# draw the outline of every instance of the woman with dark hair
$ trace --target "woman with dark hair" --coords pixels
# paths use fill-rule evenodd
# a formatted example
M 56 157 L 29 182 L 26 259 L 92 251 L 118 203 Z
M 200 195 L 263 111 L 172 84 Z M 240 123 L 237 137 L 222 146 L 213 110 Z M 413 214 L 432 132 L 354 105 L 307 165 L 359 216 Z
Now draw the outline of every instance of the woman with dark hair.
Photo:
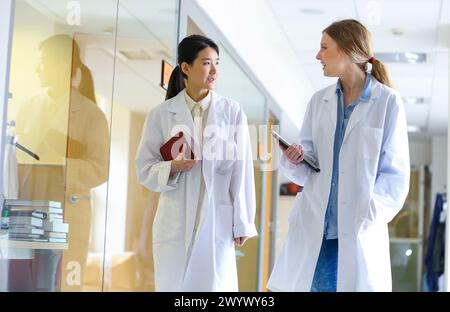
M 218 76 L 219 48 L 211 39 L 198 35 L 193 35 L 183 39 L 178 46 L 178 64 L 171 75 L 166 101 L 151 111 L 147 117 L 136 159 L 137 174 L 140 182 L 149 189 L 161 193 L 153 226 L 153 249 L 156 291 L 238 291 L 238 286 L 234 244 L 242 246 L 247 239 L 257 234 L 254 223 L 255 211 L 255 193 L 251 146 L 246 116 L 239 104 L 212 91 Z M 161 156 L 160 147 L 181 131 L 186 140 L 182 151 L 175 149 L 172 159 Z
M 293 144 L 282 152 L 281 168 L 289 178 L 305 188 L 297 196 L 290 217 L 289 233 L 282 251 L 275 265 L 268 284 L 268 289 L 286 291 L 391 291 L 391 281 L 388 224 L 402 208 L 409 188 L 410 166 L 406 118 L 401 96 L 392 87 L 386 67 L 373 56 L 370 33 L 361 23 L 355 20 L 342 20 L 332 24 L 323 31 L 320 49 L 316 57 L 322 63 L 324 76 L 338 78 L 337 83 L 315 93 L 308 105 L 300 133 L 299 145 Z M 305 154 L 319 163 L 321 171 L 317 173 L 302 163 Z

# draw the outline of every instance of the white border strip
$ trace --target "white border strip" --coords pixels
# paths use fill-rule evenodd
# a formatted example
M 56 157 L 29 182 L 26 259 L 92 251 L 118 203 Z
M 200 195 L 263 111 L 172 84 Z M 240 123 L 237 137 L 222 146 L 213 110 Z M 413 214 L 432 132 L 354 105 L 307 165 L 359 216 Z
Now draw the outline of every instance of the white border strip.
M 445 262 L 444 271 L 444 292 L 450 292 L 450 258 L 449 260 L 450 254 L 450 236 L 449 213 L 449 208 L 447 208 L 446 215 L 446 222 L 445 245 L 445 258 L 444 264 Z M 450 163 L 449 159 L 450 153 L 450 117 L 448 121 L 447 140 L 447 182 L 446 186 L 447 196 L 448 201 L 448 192 L 450 188 Z M 450 99 L 448 104 L 449 108 L 450 113 Z M 450 72 L 450 59 L 449 61 L 449 74 Z M 449 96 L 450 94 L 450 87 L 449 89 Z
M 12 33 L 13 27 L 15 0 L 1 0 L 0 3 L 0 169 L 0 188 L 1 200 L 0 207 L 3 207 L 3 174 L 4 150 L 4 141 L 6 129 L 7 113 L 9 94 L 9 83 L 10 63 L 11 55 Z

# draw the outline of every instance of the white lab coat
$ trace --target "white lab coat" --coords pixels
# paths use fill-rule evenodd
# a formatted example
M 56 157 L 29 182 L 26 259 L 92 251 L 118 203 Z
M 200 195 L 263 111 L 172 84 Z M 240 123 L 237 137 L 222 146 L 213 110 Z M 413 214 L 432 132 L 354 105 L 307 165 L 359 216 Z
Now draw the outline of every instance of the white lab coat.
M 350 118 L 340 152 L 339 165 L 338 208 L 338 237 L 339 241 L 337 291 L 391 291 L 392 286 L 389 249 L 388 224 L 401 209 L 409 189 L 410 166 L 406 119 L 402 99 L 398 93 L 370 77 L 372 81 L 370 99 L 357 105 Z M 295 166 L 282 155 L 281 168 L 292 181 L 304 186 L 303 192 L 297 194 L 289 219 L 289 229 L 285 243 L 272 271 L 267 287 L 274 291 L 309 291 L 311 286 L 323 236 L 324 222 L 330 188 L 333 163 L 333 147 L 335 128 L 337 117 L 337 104 L 336 85 L 332 85 L 314 94 L 307 108 L 300 134 L 300 143 L 303 147 L 304 152 L 317 160 L 321 170 L 318 174 L 302 164 Z
M 171 161 L 163 161 L 158 149 L 170 138 L 180 130 L 180 124 L 188 134 L 193 134 L 194 123 L 185 99 L 184 90 L 175 97 L 166 101 L 154 109 L 147 117 L 136 159 L 137 174 L 140 182 L 149 189 L 161 193 L 153 226 L 153 247 L 156 291 L 238 291 L 234 243 L 233 238 L 245 236 L 253 237 L 257 234 L 254 223 L 255 211 L 255 199 L 253 165 L 250 140 L 246 117 L 238 103 L 220 96 L 213 91 L 204 133 L 203 152 L 214 149 L 219 150 L 227 140 L 231 140 L 235 156 L 238 160 L 226 160 L 221 157 L 217 159 L 205 158 L 194 166 L 191 171 L 179 174 L 173 179 L 169 179 Z M 202 210 L 206 212 L 199 227 L 197 234 L 193 239 L 201 176 L 201 166 L 203 166 L 203 176 L 206 187 Z M 226 125 L 244 125 L 236 136 L 228 132 Z M 219 125 L 224 132 L 211 131 L 210 125 Z

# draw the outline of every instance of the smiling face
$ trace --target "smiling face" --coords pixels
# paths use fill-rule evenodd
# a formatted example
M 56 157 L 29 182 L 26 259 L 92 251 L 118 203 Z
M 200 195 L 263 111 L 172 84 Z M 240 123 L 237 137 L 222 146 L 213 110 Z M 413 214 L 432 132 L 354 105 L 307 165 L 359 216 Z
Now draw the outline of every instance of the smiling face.
M 344 73 L 347 66 L 351 65 L 350 58 L 340 49 L 335 40 L 334 40 L 324 31 L 321 41 L 320 45 L 320 49 L 315 58 L 319 60 L 323 67 L 323 72 L 324 76 L 331 77 L 340 77 Z
M 180 65 L 182 70 L 188 77 L 187 81 L 190 86 L 198 90 L 202 90 L 206 89 L 210 90 L 214 88 L 218 75 L 219 62 L 219 58 L 217 52 L 212 47 L 207 47 L 199 52 L 196 59 L 190 64 L 184 62 Z

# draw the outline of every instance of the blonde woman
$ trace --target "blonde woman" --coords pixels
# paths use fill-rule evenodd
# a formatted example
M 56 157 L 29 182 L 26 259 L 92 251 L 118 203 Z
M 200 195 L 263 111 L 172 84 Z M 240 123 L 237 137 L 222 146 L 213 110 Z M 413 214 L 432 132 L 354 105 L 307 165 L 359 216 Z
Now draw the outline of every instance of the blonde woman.
M 300 133 L 299 141 L 282 152 L 281 168 L 293 181 L 305 187 L 295 200 L 290 218 L 289 232 L 284 247 L 275 265 L 267 287 L 275 291 L 391 291 L 391 277 L 389 247 L 388 224 L 403 206 L 409 187 L 410 166 L 406 118 L 401 96 L 392 88 L 386 67 L 373 56 L 370 33 L 361 23 L 355 20 L 342 20 L 332 24 L 323 31 L 319 52 L 316 57 L 323 66 L 323 74 L 328 77 L 338 77 L 337 83 L 315 93 L 308 105 Z M 305 154 L 317 161 L 321 170 L 318 174 L 301 162 Z

